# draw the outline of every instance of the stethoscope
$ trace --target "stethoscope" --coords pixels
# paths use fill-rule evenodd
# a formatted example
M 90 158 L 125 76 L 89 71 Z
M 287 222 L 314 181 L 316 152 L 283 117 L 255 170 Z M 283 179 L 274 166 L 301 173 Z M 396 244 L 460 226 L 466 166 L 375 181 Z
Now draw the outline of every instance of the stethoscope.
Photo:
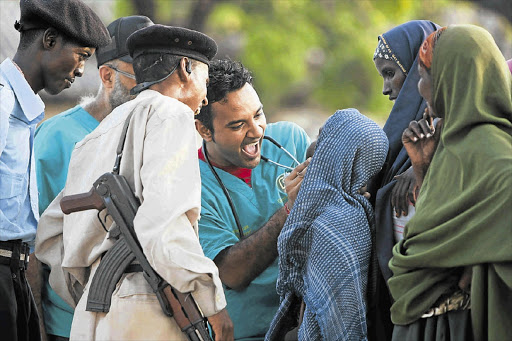
M 203 139 L 202 149 L 205 160 L 217 181 L 222 189 L 231 209 L 234 218 L 239 232 L 240 239 L 243 239 L 245 236 L 237 213 L 230 195 L 227 189 L 212 165 L 211 165 L 206 147 L 206 143 Z M 264 136 L 263 138 L 269 141 L 276 146 L 282 150 L 298 165 L 301 163 L 288 151 L 280 144 L 275 140 L 268 136 Z M 284 168 L 289 170 L 293 170 L 295 168 L 288 166 L 284 165 L 276 162 L 262 155 L 260 157 L 263 161 L 271 163 L 279 167 Z

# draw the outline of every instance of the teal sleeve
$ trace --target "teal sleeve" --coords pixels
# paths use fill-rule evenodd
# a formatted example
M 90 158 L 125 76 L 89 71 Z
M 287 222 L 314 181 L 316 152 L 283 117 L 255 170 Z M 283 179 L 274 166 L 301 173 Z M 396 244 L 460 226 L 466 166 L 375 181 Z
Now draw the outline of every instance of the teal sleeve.
M 100 123 L 79 106 L 76 106 L 42 123 L 36 131 L 34 141 L 34 155 L 36 167 L 36 177 L 39 190 L 39 212 L 43 212 L 65 186 L 69 164 L 75 144 L 82 139 Z M 47 333 L 50 334 L 69 338 L 71 325 L 73 317 L 73 308 L 67 305 L 64 300 L 55 293 L 48 282 L 49 267 L 43 266 L 44 279 L 42 290 L 42 302 L 44 322 Z
M 199 221 L 199 232 L 200 242 L 204 252 L 207 257 L 213 260 L 221 251 L 233 245 L 239 241 L 237 235 L 233 232 L 231 228 L 228 228 L 226 223 L 209 203 L 202 199 L 201 218 Z
M 74 147 L 74 141 L 71 142 L 66 136 L 65 132 L 59 130 L 51 131 L 43 125 L 37 129 L 34 141 L 34 153 L 36 165 L 36 175 L 39 194 L 39 210 L 41 215 L 52 201 L 60 192 L 64 188 L 67 176 L 67 172 L 72 151 Z

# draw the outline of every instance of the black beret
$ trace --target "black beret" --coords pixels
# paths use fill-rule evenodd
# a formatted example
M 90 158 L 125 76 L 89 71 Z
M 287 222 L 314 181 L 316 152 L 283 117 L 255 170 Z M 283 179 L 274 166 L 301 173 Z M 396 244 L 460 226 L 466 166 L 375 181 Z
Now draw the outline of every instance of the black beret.
M 21 16 L 20 21 L 15 23 L 15 27 L 19 32 L 32 29 L 53 27 L 85 47 L 97 47 L 104 46 L 110 43 L 111 39 L 106 28 L 95 12 L 80 0 L 20 0 L 20 4 Z
M 181 27 L 177 27 L 155 24 L 155 25 L 144 28 L 132 34 L 127 41 L 127 47 L 131 55 L 134 59 L 140 55 L 150 53 L 162 53 L 189 57 L 207 64 L 217 54 L 217 45 L 213 39 L 203 33 Z
M 133 60 L 126 47 L 126 41 L 129 36 L 136 31 L 142 28 L 150 26 L 154 24 L 147 16 L 128 16 L 128 17 L 120 17 L 106 27 L 112 40 L 110 44 L 106 46 L 97 49 L 96 54 L 97 63 L 98 67 L 111 60 L 118 59 L 131 64 Z

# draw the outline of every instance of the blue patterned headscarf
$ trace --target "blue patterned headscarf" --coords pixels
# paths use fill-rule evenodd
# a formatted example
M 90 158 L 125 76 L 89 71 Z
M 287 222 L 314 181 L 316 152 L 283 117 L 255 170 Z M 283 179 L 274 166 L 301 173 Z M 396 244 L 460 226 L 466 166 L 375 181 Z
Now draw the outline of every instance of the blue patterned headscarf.
M 281 298 L 281 305 L 267 335 L 268 340 L 283 339 L 283 329 L 290 328 L 290 313 L 297 311 L 298 296 L 304 299 L 306 308 L 299 334 L 300 340 L 315 340 L 362 339 L 367 336 L 365 299 L 371 247 L 371 231 L 373 223 L 373 211 L 369 201 L 358 192 L 360 188 L 381 169 L 387 153 L 388 143 L 386 136 L 377 124 L 354 109 L 348 109 L 337 112 L 328 119 L 320 134 L 316 150 L 308 169 L 298 197 L 278 239 L 279 263 L 280 271 L 276 288 Z

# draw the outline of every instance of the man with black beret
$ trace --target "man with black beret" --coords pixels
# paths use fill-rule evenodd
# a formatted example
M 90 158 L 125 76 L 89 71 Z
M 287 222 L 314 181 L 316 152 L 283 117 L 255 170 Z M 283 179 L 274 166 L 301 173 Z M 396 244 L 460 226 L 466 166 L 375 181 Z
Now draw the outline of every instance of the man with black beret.
M 36 243 L 37 257 L 51 266 L 50 283 L 56 292 L 70 304 L 76 306 L 71 332 L 71 339 L 90 340 L 188 340 L 174 320 L 163 313 L 156 297 L 140 271 L 127 273 L 121 279 L 112 295 L 109 313 L 86 311 L 90 283 L 101 260 L 102 254 L 112 246 L 112 241 L 101 226 L 93 209 L 64 216 L 58 206 L 62 196 L 89 191 L 94 181 L 104 173 L 112 170 L 116 157 L 116 151 L 125 122 L 129 122 L 120 166 L 120 174 L 124 176 L 141 203 L 134 220 L 134 228 L 139 242 L 150 264 L 164 279 L 180 292 L 190 293 L 210 323 L 217 340 L 233 340 L 233 326 L 225 308 L 226 302 L 217 267 L 209 258 L 205 257 L 199 243 L 197 225 L 201 202 L 200 194 L 201 186 L 197 156 L 194 114 L 207 104 L 206 93 L 209 61 L 216 55 L 217 47 L 213 39 L 199 32 L 177 27 L 153 25 L 133 33 L 127 41 L 137 82 L 133 92 L 138 94 L 136 98 L 118 107 L 100 123 L 98 127 L 75 146 L 70 162 L 66 184 L 63 190 L 42 215 Z
M 83 74 L 85 61 L 94 53 L 96 48 L 110 43 L 110 39 L 105 27 L 93 11 L 79 0 L 21 0 L 21 20 L 14 25 L 20 33 L 20 41 L 16 54 L 12 60 L 8 58 L 0 64 L 0 279 L 0 329 L 4 340 L 37 340 L 41 338 L 38 322 L 38 316 L 33 297 L 25 276 L 30 253 L 33 249 L 37 223 L 39 217 L 37 189 L 33 156 L 33 137 L 36 126 L 44 117 L 44 104 L 37 93 L 44 88 L 49 94 L 56 94 L 71 86 L 75 79 Z
M 39 192 L 39 213 L 42 213 L 65 186 L 68 167 L 74 145 L 94 130 L 105 117 L 118 106 L 134 98 L 129 92 L 136 84 L 132 65 L 133 61 L 126 46 L 126 40 L 133 32 L 154 24 L 151 20 L 144 16 L 130 16 L 117 19 L 106 27 L 112 40 L 110 44 L 97 49 L 96 56 L 101 82 L 100 87 L 95 97 L 83 97 L 79 104 L 72 108 L 43 122 L 35 131 L 34 147 L 37 181 Z M 43 277 L 41 301 L 44 324 L 49 341 L 69 338 L 73 313 L 73 309 L 53 291 L 48 282 L 49 268 L 43 265 Z

